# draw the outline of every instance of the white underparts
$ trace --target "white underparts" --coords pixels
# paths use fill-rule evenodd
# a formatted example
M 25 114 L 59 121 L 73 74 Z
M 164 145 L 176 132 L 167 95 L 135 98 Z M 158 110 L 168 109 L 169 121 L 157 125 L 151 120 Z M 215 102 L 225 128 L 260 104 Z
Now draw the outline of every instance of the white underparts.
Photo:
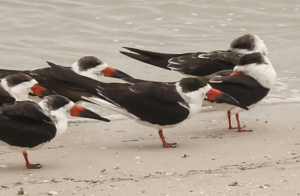
M 205 98 L 206 94 L 211 88 L 211 86 L 209 85 L 205 85 L 207 86 L 197 89 L 199 90 L 188 92 L 184 92 L 182 91 L 182 87 L 180 86 L 180 82 L 177 82 L 176 85 L 176 89 L 179 94 L 188 104 L 190 113 L 188 118 L 189 118 L 199 113 L 201 109 L 203 100 Z
M 64 133 L 67 130 L 68 124 L 67 118 L 69 110 L 75 105 L 73 102 L 71 102 L 64 106 L 56 110 L 50 110 L 49 105 L 48 107 L 47 99 L 46 101 L 45 99 L 40 102 L 39 101 L 39 105 L 43 110 L 46 115 L 50 117 L 50 118 L 54 123 L 56 128 L 57 134 L 55 135 L 60 135 Z
M 243 72 L 248 75 L 252 77 L 256 80 L 264 87 L 268 89 L 270 89 L 275 84 L 277 76 L 277 74 L 274 69 L 270 62 L 266 63 L 268 64 L 259 64 L 261 65 L 255 64 L 256 63 L 240 66 L 238 66 L 238 65 L 234 67 L 234 71 L 241 72 Z

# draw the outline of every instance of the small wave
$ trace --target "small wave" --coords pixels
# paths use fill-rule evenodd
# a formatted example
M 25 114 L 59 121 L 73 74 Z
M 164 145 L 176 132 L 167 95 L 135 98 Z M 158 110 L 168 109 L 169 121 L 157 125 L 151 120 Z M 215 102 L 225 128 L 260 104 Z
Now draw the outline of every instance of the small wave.
M 292 98 L 283 99 L 277 98 L 267 98 L 262 101 L 262 104 L 278 104 L 293 103 L 300 103 L 300 97 L 296 97 Z

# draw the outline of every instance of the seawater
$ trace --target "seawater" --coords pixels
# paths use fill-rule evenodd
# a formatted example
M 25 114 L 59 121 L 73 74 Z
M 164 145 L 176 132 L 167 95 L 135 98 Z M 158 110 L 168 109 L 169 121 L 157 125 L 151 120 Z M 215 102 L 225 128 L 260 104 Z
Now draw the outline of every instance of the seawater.
M 275 86 L 261 104 L 300 103 L 299 85 L 300 79 L 299 53 L 300 49 L 300 2 L 296 0 L 276 1 L 268 0 L 264 1 L 224 0 L 220 1 L 214 0 L 183 0 L 179 1 L 173 0 L 156 1 L 136 0 L 88 0 L 84 1 L 74 0 L 54 0 L 48 1 L 26 0 L 3 0 L 0 4 L 1 29 L 0 34 L 0 68 L 21 70 L 47 67 L 46 60 L 66 66 L 70 65 L 81 57 L 87 55 L 94 55 L 111 65 L 135 77 L 148 80 L 165 81 L 176 81 L 182 78 L 181 74 L 157 68 L 150 65 L 144 64 L 124 56 L 119 53 L 123 46 L 136 47 L 148 50 L 172 53 L 178 53 L 227 49 L 231 41 L 236 37 L 249 33 L 257 34 L 264 41 L 268 48 L 268 56 L 278 74 L 278 78 Z M 102 79 L 109 82 L 110 80 Z

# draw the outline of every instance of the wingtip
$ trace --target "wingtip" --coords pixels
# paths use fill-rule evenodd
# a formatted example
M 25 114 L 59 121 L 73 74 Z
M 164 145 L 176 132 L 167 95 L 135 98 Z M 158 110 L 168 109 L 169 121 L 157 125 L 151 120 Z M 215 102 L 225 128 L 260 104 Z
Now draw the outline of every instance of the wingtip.
M 126 55 L 126 53 L 129 53 L 124 51 L 119 51 L 121 54 Z
M 123 46 L 122 48 L 126 49 L 131 51 L 135 49 L 136 48 L 134 48 Z
M 52 65 L 56 65 L 52 62 L 48 61 L 46 61 L 48 65 L 50 65 L 52 68 Z

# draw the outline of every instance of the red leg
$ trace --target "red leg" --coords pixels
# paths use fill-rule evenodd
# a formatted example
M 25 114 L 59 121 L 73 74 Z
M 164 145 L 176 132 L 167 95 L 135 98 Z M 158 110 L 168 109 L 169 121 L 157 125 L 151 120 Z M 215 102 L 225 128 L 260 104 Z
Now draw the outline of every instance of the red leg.
M 227 112 L 228 119 L 229 127 L 228 129 L 233 129 L 232 125 L 231 124 L 231 114 L 229 110 Z
M 238 131 L 236 132 L 252 132 L 252 130 L 247 130 L 241 129 L 239 118 L 239 114 L 237 112 L 236 117 L 238 127 Z
M 163 130 L 161 128 L 158 132 L 163 144 L 163 147 L 166 148 L 175 148 L 177 145 L 177 143 L 168 143 L 166 142 L 163 134 Z
M 28 169 L 39 169 L 43 166 L 40 164 L 30 164 L 29 159 L 28 161 L 28 156 L 27 152 L 23 152 L 23 155 L 25 159 L 26 165 Z
M 231 120 L 231 113 L 228 109 L 227 114 L 228 118 L 229 128 L 227 129 L 237 129 L 237 127 L 232 127 Z

